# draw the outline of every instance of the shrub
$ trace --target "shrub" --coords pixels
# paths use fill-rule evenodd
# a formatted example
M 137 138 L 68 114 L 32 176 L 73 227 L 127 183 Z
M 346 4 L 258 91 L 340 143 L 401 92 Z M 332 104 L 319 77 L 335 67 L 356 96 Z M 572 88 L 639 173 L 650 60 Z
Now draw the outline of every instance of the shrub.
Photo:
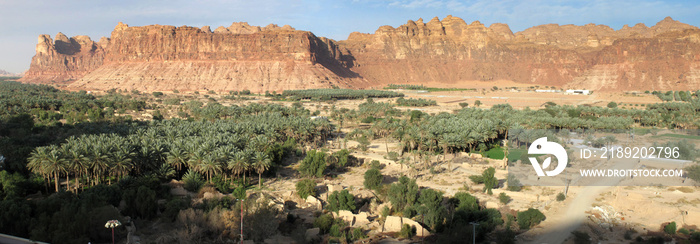
M 468 107 L 469 104 L 466 102 L 463 102 L 459 103 L 459 105 L 461 108 L 465 108 Z
M 479 210 L 478 199 L 468 193 L 462 192 L 457 192 L 454 197 L 458 202 L 457 206 L 455 210 L 457 211 L 461 211 L 470 212 L 477 211 Z
M 309 196 L 315 196 L 316 192 L 315 188 L 316 184 L 312 179 L 304 179 L 300 181 L 296 184 L 297 195 L 298 194 L 302 199 L 306 199 Z
M 244 220 L 245 223 L 244 232 L 248 233 L 248 237 L 257 243 L 261 242 L 265 239 L 276 234 L 280 223 L 277 217 L 279 212 L 268 200 L 257 201 L 252 208 L 256 211 L 251 214 L 245 215 Z
M 337 212 L 340 210 L 347 210 L 352 211 L 356 209 L 354 198 L 354 196 L 347 191 L 349 190 L 342 190 L 341 192 L 335 191 L 328 196 L 328 208 L 330 211 Z
M 379 170 L 381 167 L 381 165 L 379 161 L 377 160 L 372 160 L 370 163 L 370 168 L 377 169 Z
M 432 189 L 423 189 L 420 193 L 419 201 L 420 205 L 417 206 L 418 213 L 423 214 L 423 222 L 434 230 L 439 230 L 447 213 L 446 208 L 442 205 L 443 197 L 443 193 Z M 409 206 L 406 208 L 410 208 L 410 204 Z
M 607 105 L 608 108 L 615 108 L 619 105 L 617 103 L 613 102 L 609 102 Z
M 690 234 L 689 230 L 684 228 L 682 228 L 677 231 L 677 232 L 681 234 L 688 235 Z
M 180 105 L 181 101 L 180 98 L 167 98 L 169 99 L 165 99 L 164 102 L 167 105 Z
M 675 222 L 672 222 L 668 224 L 664 227 L 664 232 L 667 234 L 672 235 L 676 234 L 676 229 L 677 227 Z
M 403 176 L 399 178 L 399 182 L 394 183 L 390 186 L 388 194 L 389 201 L 391 202 L 396 211 L 401 211 L 407 206 L 413 205 L 415 203 L 419 189 L 415 181 L 416 180 L 410 180 L 407 176 Z
M 564 193 L 561 192 L 557 194 L 556 199 L 557 201 L 561 201 L 560 202 L 565 200 L 566 199 L 566 195 L 565 197 Z
M 538 224 L 545 219 L 545 216 L 539 210 L 531 208 L 529 208 L 529 209 L 523 212 L 519 212 L 517 217 L 517 221 L 520 228 L 520 229 L 524 230 L 534 226 Z
M 388 206 L 384 206 L 381 211 L 381 214 L 382 218 L 387 219 L 385 218 L 391 214 L 391 211 Z
M 156 199 L 156 192 L 152 190 L 145 186 L 141 186 L 136 189 L 133 188 L 125 190 L 121 198 L 126 202 L 127 207 L 125 213 L 132 216 L 136 216 L 144 218 L 149 219 L 156 216 L 157 212 L 158 206 Z
M 326 163 L 326 154 L 321 151 L 312 150 L 307 153 L 306 157 L 302 161 L 299 168 L 299 172 L 304 176 L 317 177 L 322 177 L 325 170 L 327 166 Z
M 480 184 L 484 183 L 484 180 L 482 175 L 472 175 L 468 177 L 474 184 Z
M 383 179 L 383 175 L 382 175 L 380 170 L 376 168 L 372 168 L 368 170 L 367 170 L 364 175 L 364 184 L 365 188 L 372 190 L 377 190 L 381 187 Z
M 416 235 L 416 229 L 414 226 L 406 224 L 404 224 L 401 229 L 400 232 L 400 236 L 404 238 L 410 239 L 411 238 Z
M 202 177 L 196 172 L 192 170 L 189 170 L 184 176 L 183 174 L 184 188 L 187 190 L 193 192 L 198 192 L 200 188 L 204 185 L 204 181 Z
M 340 225 L 336 224 L 333 224 L 329 230 L 329 235 L 333 237 L 339 237 L 343 234 L 342 233 Z
M 163 93 L 161 92 L 154 92 L 151 94 L 155 97 L 158 97 L 163 96 Z
M 362 239 L 367 238 L 367 234 L 366 236 L 361 228 L 354 228 L 351 233 L 351 239 L 354 241 Z
M 511 197 L 510 197 L 504 193 L 503 192 L 499 194 L 499 200 L 503 205 L 507 204 L 511 201 Z
M 507 186 L 508 184 L 507 190 L 511 191 L 518 192 L 522 189 L 522 186 L 519 180 L 512 174 L 508 174 L 507 179 Z M 523 154 L 526 155 L 528 154 Z
M 333 223 L 333 216 L 330 214 L 323 214 L 315 219 L 313 223 L 313 226 L 320 229 L 322 234 L 323 233 L 328 233 Z
M 350 158 L 350 151 L 347 149 L 343 149 L 341 150 L 336 152 L 331 155 L 335 158 L 338 165 L 341 169 L 342 168 L 349 164 Z

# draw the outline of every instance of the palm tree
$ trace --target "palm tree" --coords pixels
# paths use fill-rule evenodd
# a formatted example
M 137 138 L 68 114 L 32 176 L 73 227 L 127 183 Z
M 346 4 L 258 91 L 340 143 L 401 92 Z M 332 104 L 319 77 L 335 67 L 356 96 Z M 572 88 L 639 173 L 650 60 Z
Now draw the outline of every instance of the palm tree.
M 66 156 L 67 167 L 66 168 L 68 172 L 74 172 L 75 178 L 75 182 L 74 187 L 76 190 L 79 186 L 79 178 L 83 171 L 83 168 L 87 166 L 87 157 L 85 157 L 80 149 L 74 144 L 64 144 L 62 147 L 64 155 Z M 68 188 L 71 189 L 70 184 L 70 173 L 67 173 Z
M 229 161 L 228 166 L 228 167 L 236 176 L 240 177 L 240 174 L 244 173 L 248 168 L 249 166 L 249 159 L 247 153 L 243 151 L 240 151 L 235 153 L 231 161 Z M 245 183 L 245 174 L 243 174 L 244 180 Z
M 126 147 L 124 147 L 112 153 L 112 163 L 110 172 L 110 176 L 114 176 L 116 173 L 117 179 L 121 179 L 123 176 L 128 175 L 129 172 L 134 166 L 130 157 L 136 154 L 132 152 Z M 110 182 L 111 184 L 111 177 Z
M 58 192 L 59 188 L 59 184 L 60 174 L 66 171 L 66 160 L 62 157 L 61 150 L 57 146 L 53 145 L 48 147 L 42 147 L 38 148 L 30 154 L 29 162 L 27 166 L 32 172 L 40 174 L 47 178 L 50 177 L 54 177 L 55 191 Z
M 271 165 L 271 161 L 268 156 L 268 155 L 262 152 L 256 152 L 254 158 L 254 162 L 252 166 L 255 169 L 259 176 L 259 188 L 262 188 L 261 174 L 267 170 Z
M 207 175 L 207 179 L 210 183 L 211 182 L 212 176 L 212 174 L 216 174 L 221 172 L 222 168 L 220 164 L 218 163 L 217 159 L 214 155 L 210 154 L 209 154 L 204 157 L 203 157 L 201 162 L 195 169 L 201 173 L 203 173 Z
M 93 182 L 93 185 L 96 185 L 100 183 L 100 179 L 103 175 L 105 171 L 107 171 L 110 167 L 109 161 L 109 157 L 104 151 L 103 153 L 102 147 L 97 146 L 93 149 L 90 156 L 90 160 L 95 179 Z
M 43 179 L 49 179 L 48 174 L 44 162 L 46 162 L 48 157 L 48 151 L 46 147 L 37 147 L 30 155 L 28 161 L 27 168 L 36 174 L 42 175 Z M 48 192 L 48 186 L 46 188 L 47 192 Z
M 179 174 L 180 170 L 181 172 L 181 167 L 187 163 L 187 160 L 186 153 L 178 147 L 173 147 L 167 154 L 167 163 L 175 167 Z

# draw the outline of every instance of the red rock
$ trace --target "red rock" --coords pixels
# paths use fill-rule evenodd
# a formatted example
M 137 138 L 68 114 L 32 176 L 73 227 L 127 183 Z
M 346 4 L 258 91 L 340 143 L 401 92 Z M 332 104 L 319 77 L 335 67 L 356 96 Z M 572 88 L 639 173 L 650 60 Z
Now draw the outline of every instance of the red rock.
M 336 86 L 358 88 L 393 83 L 416 83 L 433 81 L 451 83 L 475 80 L 510 80 L 523 83 L 600 90 L 640 90 L 697 89 L 700 85 L 700 30 L 696 27 L 667 18 L 650 27 L 640 24 L 616 30 L 604 25 L 587 24 L 583 26 L 550 24 L 533 27 L 514 34 L 507 25 L 495 23 L 487 27 L 477 21 L 468 24 L 461 18 L 448 16 L 441 20 L 436 17 L 425 23 L 422 18 L 397 27 L 381 26 L 372 34 L 352 32 L 347 40 L 338 42 L 287 26 L 280 27 L 273 24 L 263 27 L 251 26 L 245 22 L 233 23 L 228 27 L 218 27 L 212 32 L 210 27 L 178 27 L 157 25 L 132 27 L 119 22 L 109 38 L 101 38 L 98 43 L 85 36 L 67 37 L 59 32 L 54 42 L 48 35 L 40 35 L 31 67 L 20 81 L 48 83 L 52 81 L 71 83 L 69 89 L 104 90 L 114 88 L 148 91 L 183 90 L 247 90 L 255 91 L 316 88 Z

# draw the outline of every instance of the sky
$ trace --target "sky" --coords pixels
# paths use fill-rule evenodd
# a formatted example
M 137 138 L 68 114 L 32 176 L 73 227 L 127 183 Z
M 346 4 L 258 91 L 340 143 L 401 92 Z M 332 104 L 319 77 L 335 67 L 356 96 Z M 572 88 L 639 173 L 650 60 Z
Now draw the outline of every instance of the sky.
M 252 25 L 265 26 L 271 23 L 291 26 L 299 30 L 311 31 L 318 36 L 323 36 L 342 41 L 352 32 L 372 33 L 382 25 L 399 26 L 422 17 L 426 22 L 436 16 L 442 19 L 448 15 L 459 17 L 470 23 L 477 20 L 488 26 L 493 23 L 507 23 L 513 32 L 521 31 L 533 26 L 550 23 L 584 25 L 590 23 L 603 24 L 619 30 L 625 23 L 631 26 L 639 22 L 652 26 L 667 16 L 691 25 L 700 26 L 700 1 L 660 0 L 622 0 L 618 1 L 594 0 L 582 1 L 560 0 L 553 1 L 535 0 L 472 0 L 468 1 L 446 0 L 205 0 L 198 1 L 184 0 L 155 1 L 151 0 L 0 0 L 0 70 L 16 73 L 28 70 L 40 34 L 49 34 L 53 39 L 59 31 L 69 36 L 87 35 L 96 41 L 103 36 L 108 37 L 119 21 L 132 26 L 139 26 L 155 24 L 179 26 L 185 25 L 199 27 L 209 24 L 212 30 L 219 26 L 228 26 L 233 22 L 247 22 Z

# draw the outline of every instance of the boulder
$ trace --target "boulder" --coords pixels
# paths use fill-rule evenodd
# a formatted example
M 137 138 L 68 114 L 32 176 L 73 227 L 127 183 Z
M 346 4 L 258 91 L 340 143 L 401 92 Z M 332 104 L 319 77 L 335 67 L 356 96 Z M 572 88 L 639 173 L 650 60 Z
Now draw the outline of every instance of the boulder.
M 403 224 L 407 224 L 416 228 L 416 236 L 426 236 L 430 235 L 430 232 L 417 222 L 413 220 L 406 218 L 394 216 L 388 216 L 385 222 L 383 232 L 400 232 L 401 228 L 402 228 Z
M 313 240 L 318 238 L 320 233 L 320 228 L 312 228 L 306 230 L 305 237 L 308 242 L 310 242 Z
M 488 208 L 498 209 L 500 207 L 498 203 L 496 202 L 490 201 L 486 201 L 485 203 L 485 207 Z
M 218 192 L 213 193 L 211 192 L 205 192 L 203 195 L 203 199 L 207 199 L 220 198 L 224 196 L 222 193 Z
M 322 208 L 322 204 L 320 200 L 313 196 L 308 196 L 306 199 L 306 203 L 310 204 L 310 206 L 318 210 L 321 210 Z
M 187 194 L 187 190 L 180 186 L 173 188 L 170 189 L 170 194 L 176 196 L 186 196 Z

